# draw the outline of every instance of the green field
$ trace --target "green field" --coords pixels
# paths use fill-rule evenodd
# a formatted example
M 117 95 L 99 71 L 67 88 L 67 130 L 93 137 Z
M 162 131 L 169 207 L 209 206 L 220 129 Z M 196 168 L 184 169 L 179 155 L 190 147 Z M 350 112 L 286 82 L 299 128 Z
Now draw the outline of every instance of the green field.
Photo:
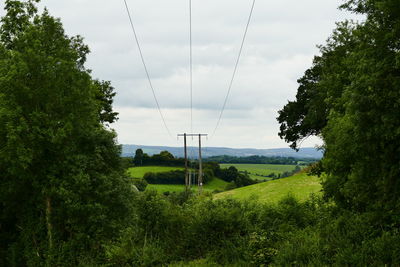
M 170 192 L 181 192 L 185 190 L 185 186 L 183 185 L 173 185 L 153 184 L 149 184 L 146 189 L 147 190 L 152 189 L 156 190 L 161 193 L 169 191 Z M 217 189 L 220 190 L 224 190 L 224 189 L 228 183 L 218 178 L 213 178 L 211 181 L 203 186 L 203 190 L 207 192 L 211 192 Z M 198 188 L 196 184 L 195 186 L 192 186 L 192 190 L 197 191 Z
M 275 173 L 276 175 L 291 171 L 295 169 L 296 165 L 287 165 L 265 164 L 220 164 L 221 169 L 222 168 L 230 168 L 228 167 L 233 166 L 236 168 L 240 171 L 247 171 L 251 179 L 256 179 L 260 180 L 265 179 L 269 179 L 266 177 L 262 177 L 264 176 L 271 175 L 269 174 Z
M 128 169 L 128 173 L 131 177 L 138 178 L 144 178 L 142 177 L 146 174 L 144 173 L 152 172 L 156 173 L 161 172 L 166 172 L 176 170 L 184 170 L 184 168 L 182 167 L 176 167 L 156 166 L 146 166 L 144 167 L 136 167 L 130 168 Z
M 146 166 L 144 167 L 138 167 L 128 168 L 128 172 L 131 177 L 138 178 L 143 178 L 144 174 L 150 172 L 166 172 L 176 170 L 184 170 L 184 167 L 176 167 L 154 166 Z M 169 184 L 171 185 L 157 184 L 148 184 L 146 189 L 149 190 L 153 189 L 159 192 L 181 192 L 185 190 L 185 186 L 183 185 Z M 204 191 L 211 192 L 217 189 L 222 191 L 228 183 L 220 179 L 214 178 L 213 180 L 203 186 Z M 193 186 L 192 189 L 196 191 L 198 186 Z
M 308 198 L 310 194 L 314 193 L 316 194 L 320 194 L 321 190 L 320 178 L 313 176 L 309 176 L 305 173 L 302 173 L 289 177 L 266 182 L 240 188 L 216 194 L 213 199 L 233 198 L 240 200 L 254 198 L 263 203 L 275 203 L 290 193 L 299 200 L 302 201 Z

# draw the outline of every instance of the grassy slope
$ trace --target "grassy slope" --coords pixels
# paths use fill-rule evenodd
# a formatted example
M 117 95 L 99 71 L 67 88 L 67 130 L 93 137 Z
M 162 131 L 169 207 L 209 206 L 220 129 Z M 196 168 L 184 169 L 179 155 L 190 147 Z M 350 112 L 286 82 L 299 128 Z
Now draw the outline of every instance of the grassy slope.
M 257 184 L 232 190 L 220 193 L 214 196 L 215 199 L 220 199 L 230 197 L 236 199 L 242 200 L 254 197 L 261 202 L 268 203 L 276 203 L 285 196 L 289 194 L 293 194 L 298 199 L 302 201 L 308 198 L 311 193 L 319 193 L 321 189 L 320 178 L 313 176 L 308 176 L 304 172 L 296 175 L 286 178 L 271 181 Z
M 220 164 L 221 168 L 227 168 L 231 166 L 235 166 L 239 171 L 246 171 L 246 170 L 250 173 L 255 173 L 263 175 L 267 175 L 273 172 L 277 174 L 282 173 L 286 171 L 292 171 L 295 167 L 297 165 L 285 165 L 265 164 Z
M 275 175 L 281 174 L 286 171 L 292 171 L 295 167 L 297 165 L 288 165 L 266 164 L 220 164 L 221 168 L 227 168 L 231 166 L 237 167 L 236 168 L 240 171 L 247 171 L 249 174 L 250 178 L 260 180 L 267 179 L 269 178 L 262 177 L 257 175 L 268 175 L 273 173 L 277 174 Z

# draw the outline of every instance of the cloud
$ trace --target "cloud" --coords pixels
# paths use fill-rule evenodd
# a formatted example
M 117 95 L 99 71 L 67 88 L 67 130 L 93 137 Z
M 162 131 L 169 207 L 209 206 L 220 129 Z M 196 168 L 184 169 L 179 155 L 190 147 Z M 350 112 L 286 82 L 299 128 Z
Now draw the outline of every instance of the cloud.
M 275 119 L 280 108 L 295 97 L 297 86 L 296 81 L 312 63 L 313 56 L 319 52 L 315 45 L 323 44 L 334 28 L 335 22 L 348 18 L 360 18 L 337 10 L 341 0 L 265 1 L 258 0 L 256 5 L 237 73 L 222 121 L 215 138 L 209 140 L 206 145 L 220 146 L 270 148 L 287 146 L 277 135 L 279 126 Z M 96 78 L 110 80 L 116 89 L 115 108 L 120 114 L 120 120 L 114 125 L 121 143 L 128 143 L 152 145 L 181 145 L 176 140 L 167 136 L 153 99 L 130 27 L 123 1 L 89 0 L 72 0 L 66 1 L 42 0 L 41 6 L 47 6 L 51 14 L 61 18 L 68 35 L 82 35 L 91 49 L 87 64 Z M 128 0 L 151 78 L 169 128 L 173 134 L 190 131 L 190 122 L 188 2 L 179 0 Z M 252 0 L 193 0 L 193 81 L 194 131 L 211 133 L 214 128 L 228 88 Z M 312 145 L 321 141 L 311 139 L 302 145 Z M 0 3 L 0 9 L 4 8 L 4 3 Z

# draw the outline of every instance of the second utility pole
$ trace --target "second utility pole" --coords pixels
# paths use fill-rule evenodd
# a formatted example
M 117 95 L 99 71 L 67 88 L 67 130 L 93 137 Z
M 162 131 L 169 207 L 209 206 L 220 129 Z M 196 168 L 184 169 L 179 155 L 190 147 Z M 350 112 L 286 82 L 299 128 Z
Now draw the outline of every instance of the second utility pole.
M 199 190 L 199 194 L 202 194 L 203 180 L 202 166 L 202 162 L 201 145 L 201 134 L 198 135 L 199 139 L 199 165 L 198 182 Z

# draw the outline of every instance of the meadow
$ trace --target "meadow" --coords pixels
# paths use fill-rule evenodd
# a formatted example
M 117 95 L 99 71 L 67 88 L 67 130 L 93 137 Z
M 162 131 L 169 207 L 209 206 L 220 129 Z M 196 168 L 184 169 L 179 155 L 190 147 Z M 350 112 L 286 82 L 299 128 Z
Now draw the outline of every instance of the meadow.
M 160 166 L 146 166 L 142 167 L 136 167 L 130 168 L 128 169 L 128 173 L 131 177 L 138 178 L 143 178 L 146 173 L 151 172 L 155 173 L 172 171 L 177 170 L 184 170 L 184 168 L 182 167 L 178 167 Z
M 300 173 L 293 176 L 261 183 L 239 188 L 214 195 L 214 199 L 220 199 L 231 198 L 239 200 L 255 199 L 263 203 L 276 203 L 288 195 L 291 195 L 300 201 L 304 201 L 312 194 L 321 194 L 321 188 L 320 178 L 313 176 L 309 176 L 305 173 Z
M 172 185 L 152 184 L 148 184 L 146 190 L 155 190 L 160 193 L 167 192 L 182 192 L 186 189 L 184 185 Z M 215 190 L 224 190 L 224 189 L 228 183 L 218 178 L 214 177 L 210 182 L 204 185 L 203 186 L 203 191 L 208 192 L 212 192 Z M 197 192 L 198 188 L 197 183 L 196 185 L 192 185 L 191 189 L 196 192 Z
M 142 178 L 146 173 L 151 172 L 157 173 L 158 172 L 166 172 L 176 170 L 184 170 L 184 167 L 177 167 L 155 166 L 145 166 L 143 167 L 134 167 L 128 169 L 128 173 L 131 177 L 138 178 Z M 170 184 L 148 184 L 146 190 L 155 190 L 160 193 L 169 192 L 182 192 L 186 189 L 184 185 Z M 228 183 L 218 178 L 214 177 L 211 181 L 203 186 L 203 190 L 207 192 L 211 192 L 215 190 L 224 190 Z M 197 191 L 198 187 L 196 183 L 196 185 L 192 185 L 192 190 Z
M 262 179 L 268 179 L 267 177 L 263 177 L 271 174 L 274 173 L 277 175 L 285 172 L 289 172 L 295 169 L 296 165 L 288 165 L 266 164 L 220 164 L 221 168 L 228 168 L 231 166 L 233 166 L 242 172 L 247 171 L 250 178 L 259 180 Z

